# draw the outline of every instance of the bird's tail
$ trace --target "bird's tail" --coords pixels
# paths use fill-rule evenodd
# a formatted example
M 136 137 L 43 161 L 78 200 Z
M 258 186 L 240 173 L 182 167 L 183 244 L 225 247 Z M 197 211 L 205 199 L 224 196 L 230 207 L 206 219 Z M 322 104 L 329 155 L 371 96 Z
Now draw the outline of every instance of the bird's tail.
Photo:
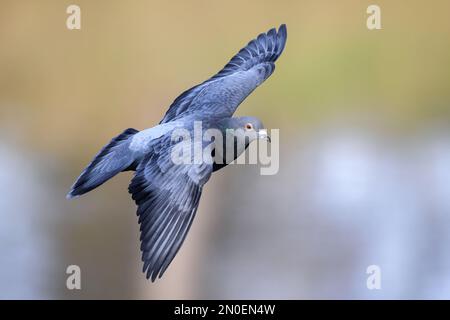
M 76 197 L 88 192 L 99 186 L 120 172 L 125 170 L 132 169 L 135 160 L 128 148 L 130 141 L 128 139 L 139 131 L 130 127 L 116 137 L 99 152 L 92 161 L 85 169 L 78 178 L 67 195 L 68 199 Z

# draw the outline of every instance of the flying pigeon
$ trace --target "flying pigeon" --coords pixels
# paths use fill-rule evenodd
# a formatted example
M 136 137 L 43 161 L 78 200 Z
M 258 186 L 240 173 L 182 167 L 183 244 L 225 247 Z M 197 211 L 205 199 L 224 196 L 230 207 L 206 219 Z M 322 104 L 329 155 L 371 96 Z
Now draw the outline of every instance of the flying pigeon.
M 286 25 L 282 24 L 278 30 L 274 28 L 252 40 L 242 49 L 216 74 L 204 82 L 182 93 L 171 105 L 160 123 L 153 127 L 140 131 L 130 128 L 111 140 L 94 158 L 77 179 L 66 198 L 75 198 L 92 190 L 122 171 L 136 171 L 129 186 L 129 191 L 137 206 L 143 266 L 143 272 L 153 281 L 162 276 L 180 248 L 189 230 L 198 207 L 203 187 L 214 172 L 224 167 L 241 154 L 253 140 L 262 139 L 271 140 L 261 121 L 255 117 L 232 117 L 234 112 L 243 100 L 272 74 L 275 68 L 275 62 L 283 51 L 287 37 Z M 174 139 L 174 131 L 182 129 L 192 134 L 195 129 L 195 123 L 200 123 L 203 130 L 214 129 L 222 133 L 233 132 L 234 138 L 230 144 L 222 140 L 223 147 L 219 148 L 219 140 L 212 143 L 200 142 L 202 148 L 209 147 L 210 153 L 200 161 L 173 161 L 174 150 L 186 141 L 182 139 Z M 245 139 L 241 139 L 242 132 L 251 134 Z

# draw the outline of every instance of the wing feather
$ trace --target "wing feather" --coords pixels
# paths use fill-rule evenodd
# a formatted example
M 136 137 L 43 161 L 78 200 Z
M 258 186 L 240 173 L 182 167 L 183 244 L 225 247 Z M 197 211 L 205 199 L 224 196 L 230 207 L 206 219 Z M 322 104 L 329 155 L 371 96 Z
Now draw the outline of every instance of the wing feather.
M 139 165 L 129 187 L 130 192 L 138 207 L 137 212 L 141 232 L 140 239 L 141 243 L 142 259 L 144 263 L 143 270 L 153 282 L 157 277 L 161 277 L 180 248 L 189 230 L 198 207 L 203 186 L 208 180 L 212 172 L 212 165 L 204 163 L 200 164 L 174 164 L 170 158 L 172 148 L 170 139 L 164 137 L 152 148 L 152 152 Z
M 252 40 L 243 48 L 214 76 L 202 83 L 182 93 L 171 105 L 161 122 L 164 123 L 189 114 L 195 114 L 197 118 L 208 117 L 212 114 L 225 117 L 231 116 L 240 104 L 252 91 L 269 77 L 273 72 L 275 68 L 275 62 L 283 51 L 287 37 L 287 32 L 286 27 L 283 23 L 278 30 L 272 29 L 265 33 L 260 34 L 256 39 Z

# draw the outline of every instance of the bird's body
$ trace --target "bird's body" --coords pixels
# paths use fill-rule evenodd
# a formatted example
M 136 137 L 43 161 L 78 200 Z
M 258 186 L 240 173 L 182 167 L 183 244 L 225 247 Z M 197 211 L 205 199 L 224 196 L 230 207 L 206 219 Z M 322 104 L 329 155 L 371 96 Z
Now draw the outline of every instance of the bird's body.
M 213 172 L 222 168 L 241 154 L 252 140 L 260 138 L 268 138 L 261 121 L 253 117 L 232 117 L 239 104 L 259 85 L 271 75 L 275 67 L 274 63 L 283 51 L 287 37 L 286 28 L 283 24 L 278 31 L 274 29 L 260 35 L 235 55 L 221 71 L 206 81 L 184 92 L 174 101 L 161 121 L 157 126 L 140 131 L 130 128 L 111 140 L 99 153 L 81 174 L 68 194 L 68 198 L 77 197 L 99 186 L 120 172 L 130 170 L 136 171 L 128 190 L 138 206 L 137 214 L 139 217 L 142 258 L 146 275 L 154 281 L 157 276 L 161 277 L 183 243 L 195 215 L 203 187 Z M 215 130 L 225 136 L 229 129 L 234 130 L 234 141 L 231 146 L 224 141 L 221 149 L 217 140 L 197 142 L 201 150 L 208 148 L 209 152 L 202 152 L 202 161 L 195 161 L 196 152 L 187 153 L 190 161 L 178 163 L 172 158 L 184 141 L 173 138 L 178 129 L 193 135 L 198 123 L 202 130 Z M 240 139 L 242 132 L 250 133 L 248 140 Z M 195 142 L 188 146 L 195 149 Z

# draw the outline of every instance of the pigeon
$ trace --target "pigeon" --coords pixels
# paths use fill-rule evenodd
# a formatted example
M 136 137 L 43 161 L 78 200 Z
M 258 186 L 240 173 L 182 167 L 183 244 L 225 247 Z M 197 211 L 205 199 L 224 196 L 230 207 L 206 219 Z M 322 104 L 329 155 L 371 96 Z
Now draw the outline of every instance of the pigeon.
M 135 171 L 128 189 L 137 206 L 137 214 L 140 227 L 140 248 L 142 253 L 143 269 L 147 279 L 151 278 L 152 283 L 163 275 L 182 245 L 194 219 L 199 203 L 203 188 L 213 173 L 225 167 L 242 154 L 251 142 L 258 139 L 271 140 L 262 123 L 257 117 L 233 117 L 234 112 L 244 99 L 274 72 L 275 62 L 283 52 L 287 38 L 287 30 L 284 24 L 277 29 L 273 28 L 252 40 L 243 48 L 216 74 L 209 79 L 189 89 L 176 98 L 158 125 L 141 131 L 131 128 L 127 129 L 110 141 L 94 158 L 77 179 L 67 195 L 68 199 L 78 197 L 98 187 L 119 173 L 125 171 Z M 197 123 L 202 130 L 213 129 L 229 137 L 231 132 L 232 139 L 218 138 L 210 141 L 182 139 L 181 135 L 175 138 L 175 132 L 194 133 Z M 201 161 L 191 161 L 196 153 L 189 153 L 197 146 L 203 148 Z M 173 161 L 176 154 L 181 154 L 180 161 Z M 186 151 L 184 156 L 180 150 Z

